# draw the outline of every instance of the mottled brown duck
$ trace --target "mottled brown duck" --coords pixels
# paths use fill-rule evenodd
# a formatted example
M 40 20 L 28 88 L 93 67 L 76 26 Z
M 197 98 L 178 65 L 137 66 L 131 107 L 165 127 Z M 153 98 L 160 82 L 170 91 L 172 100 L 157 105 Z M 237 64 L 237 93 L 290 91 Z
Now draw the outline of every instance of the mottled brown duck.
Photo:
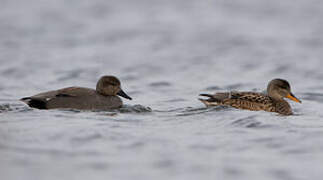
M 284 115 L 291 115 L 293 114 L 290 104 L 283 98 L 287 98 L 299 103 L 302 102 L 291 92 L 291 88 L 289 84 L 286 80 L 280 79 L 274 79 L 270 81 L 267 87 L 267 94 L 254 92 L 220 92 L 213 95 L 207 94 L 200 94 L 200 96 L 205 96 L 210 98 L 206 99 L 198 99 L 202 102 L 207 106 L 230 106 L 235 108 L 248 110 L 255 111 L 261 111 L 275 112 Z
M 86 88 L 82 87 L 70 87 L 52 91 L 50 91 L 34 95 L 33 96 L 20 99 L 31 107 L 39 109 L 68 109 L 91 110 L 108 110 L 112 109 L 119 108 L 123 105 L 122 101 L 117 95 L 131 100 L 132 98 L 127 95 L 121 88 L 121 84 L 117 77 L 111 76 L 103 76 L 98 81 L 95 89 Z

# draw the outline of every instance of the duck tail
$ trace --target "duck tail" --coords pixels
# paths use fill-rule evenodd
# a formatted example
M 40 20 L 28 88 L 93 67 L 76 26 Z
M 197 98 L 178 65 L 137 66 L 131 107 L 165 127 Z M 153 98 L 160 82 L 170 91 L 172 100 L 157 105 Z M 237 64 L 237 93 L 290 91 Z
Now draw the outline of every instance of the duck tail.
M 198 100 L 199 100 L 208 107 L 209 106 L 216 106 L 220 105 L 221 101 L 222 100 L 217 99 L 214 95 L 208 94 L 200 94 L 200 96 L 210 97 L 208 99 L 204 99 L 198 98 Z
M 43 101 L 39 99 L 34 99 L 30 97 L 26 97 L 22 98 L 19 100 L 27 104 L 28 106 L 39 109 L 47 109 L 46 107 L 46 103 Z
M 227 99 L 231 98 L 231 93 L 223 92 L 219 92 L 221 93 L 217 93 L 213 95 L 209 94 L 200 94 L 200 96 L 210 97 L 207 99 L 198 99 L 202 102 L 207 106 L 214 106 L 223 105 L 224 101 Z
M 19 99 L 19 100 L 28 104 L 28 103 L 31 99 L 31 97 L 26 97 Z
M 199 94 L 199 96 L 204 96 L 212 98 L 214 96 L 210 94 Z

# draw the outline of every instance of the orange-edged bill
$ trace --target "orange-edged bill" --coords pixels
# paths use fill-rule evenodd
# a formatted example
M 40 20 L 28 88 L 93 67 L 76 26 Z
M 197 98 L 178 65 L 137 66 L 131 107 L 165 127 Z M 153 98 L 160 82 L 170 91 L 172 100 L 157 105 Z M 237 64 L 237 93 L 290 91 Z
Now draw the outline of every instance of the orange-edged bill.
M 289 94 L 285 97 L 299 103 L 302 103 L 301 100 L 300 100 L 293 94 L 291 93 Z

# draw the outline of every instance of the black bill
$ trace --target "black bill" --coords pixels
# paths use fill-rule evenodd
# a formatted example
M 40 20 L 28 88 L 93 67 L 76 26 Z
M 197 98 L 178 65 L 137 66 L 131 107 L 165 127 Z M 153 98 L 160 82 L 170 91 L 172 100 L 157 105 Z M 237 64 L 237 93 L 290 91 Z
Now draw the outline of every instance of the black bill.
M 127 99 L 132 100 L 132 98 L 126 94 L 123 90 L 121 90 L 116 94 Z

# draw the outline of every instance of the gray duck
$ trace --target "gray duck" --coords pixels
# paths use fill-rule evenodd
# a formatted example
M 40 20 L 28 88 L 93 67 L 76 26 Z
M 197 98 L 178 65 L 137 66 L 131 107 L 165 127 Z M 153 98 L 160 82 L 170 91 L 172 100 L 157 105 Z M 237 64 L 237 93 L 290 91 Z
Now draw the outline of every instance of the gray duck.
M 52 91 L 42 93 L 29 97 L 25 97 L 19 100 L 24 102 L 31 107 L 39 109 L 68 109 L 91 110 L 108 110 L 122 107 L 123 104 L 121 99 L 117 95 L 125 98 L 131 100 L 132 98 L 127 95 L 121 88 L 121 84 L 118 78 L 111 76 L 104 76 L 99 79 L 96 86 L 96 89 L 92 89 L 83 87 L 69 87 Z

